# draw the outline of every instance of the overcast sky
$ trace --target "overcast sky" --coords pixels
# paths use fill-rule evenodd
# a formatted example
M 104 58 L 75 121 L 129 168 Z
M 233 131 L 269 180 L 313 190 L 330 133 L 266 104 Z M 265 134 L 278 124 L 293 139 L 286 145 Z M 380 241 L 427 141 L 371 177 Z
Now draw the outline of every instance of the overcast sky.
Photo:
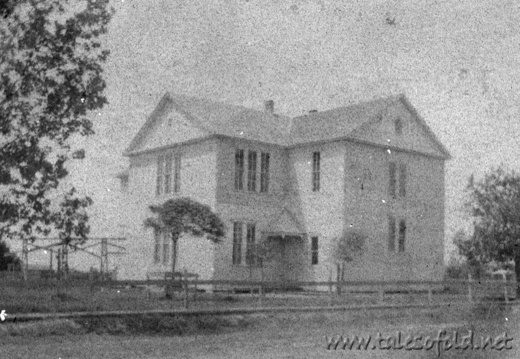
M 72 179 L 96 201 L 93 213 L 93 234 L 122 234 L 117 226 L 117 203 L 114 199 L 119 187 L 114 175 L 127 166 L 127 161 L 121 154 L 166 91 L 211 99 L 261 110 L 265 99 L 274 99 L 276 111 L 291 116 L 300 115 L 312 109 L 327 110 L 361 100 L 401 93 L 405 94 L 454 157 L 446 165 L 446 239 L 450 239 L 457 230 L 466 227 L 467 218 L 462 211 L 464 188 L 471 172 L 478 178 L 489 169 L 502 163 L 508 168 L 518 170 L 520 153 L 519 73 L 520 7 L 516 1 L 432 1 L 224 0 L 220 1 L 200 0 L 113 0 L 116 11 L 105 43 L 112 53 L 106 66 L 107 94 L 110 104 L 94 116 L 96 135 L 86 141 L 87 159 L 75 167 Z

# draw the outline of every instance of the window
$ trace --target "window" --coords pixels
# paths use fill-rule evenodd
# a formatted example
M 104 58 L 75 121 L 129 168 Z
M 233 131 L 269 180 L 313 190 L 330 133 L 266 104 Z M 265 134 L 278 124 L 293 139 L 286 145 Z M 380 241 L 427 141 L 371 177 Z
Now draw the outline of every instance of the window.
M 247 224 L 247 228 L 246 239 L 247 239 L 246 246 L 246 264 L 249 265 L 253 266 L 257 263 L 255 249 L 255 234 L 256 236 L 255 230 L 256 232 L 255 224 Z
M 156 195 L 158 196 L 162 194 L 163 186 L 164 163 L 164 156 L 160 156 L 158 157 L 157 170 L 156 190 Z
M 248 154 L 248 176 L 247 187 L 248 191 L 256 191 L 256 171 L 257 155 L 256 151 L 249 151 Z
M 171 253 L 170 249 L 172 240 L 169 234 L 158 230 L 154 230 L 154 264 L 165 264 L 169 263 L 171 257 Z
M 320 190 L 320 152 L 314 152 L 313 155 L 312 184 L 312 188 L 313 192 L 316 192 Z
M 167 264 L 169 262 L 170 256 L 170 245 L 171 239 L 170 239 L 168 234 L 167 233 L 163 233 L 163 264 Z
M 269 168 L 270 154 L 268 153 L 261 153 L 261 162 L 260 183 L 260 192 L 268 192 L 269 186 Z
M 402 163 L 401 163 L 399 167 L 399 196 L 401 197 L 405 197 L 406 193 L 406 164 Z
M 394 198 L 398 195 L 400 197 L 405 197 L 406 195 L 407 168 L 406 164 L 400 163 L 398 168 L 396 162 L 389 162 L 389 195 Z
M 311 237 L 311 264 L 313 265 L 317 265 L 318 263 L 318 237 Z
M 401 119 L 399 118 L 398 118 L 394 120 L 394 125 L 395 133 L 398 135 L 402 135 L 403 129 L 403 123 Z
M 160 263 L 161 259 L 160 255 L 161 245 L 161 236 L 159 231 L 158 230 L 154 230 L 154 263 Z
M 172 156 L 168 154 L 165 158 L 165 162 L 164 183 L 164 193 L 170 193 L 171 189 L 172 165 Z
M 243 190 L 243 186 L 244 166 L 244 150 L 238 149 L 237 149 L 235 153 L 235 189 L 238 190 Z
M 240 222 L 234 222 L 233 225 L 233 243 L 232 262 L 235 266 L 241 264 L 242 260 L 242 223 Z
M 167 194 L 173 192 L 180 192 L 180 156 L 175 156 L 175 158 L 170 154 L 166 155 L 162 155 L 158 157 L 157 170 L 156 191 L 156 195 Z M 173 185 L 171 184 L 173 179 Z
M 395 240 L 396 232 L 395 228 L 396 224 L 395 218 L 393 216 L 389 216 L 388 219 L 388 251 L 391 252 L 395 252 Z
M 398 248 L 399 252 L 404 252 L 405 250 L 405 244 L 406 228 L 406 224 L 404 220 L 401 220 L 399 224 L 399 231 Z
M 397 251 L 401 253 L 405 251 L 406 229 L 406 221 L 403 219 L 399 220 L 398 229 L 396 220 L 393 216 L 389 216 L 388 219 L 389 232 L 388 233 L 388 248 L 389 252 L 395 252 Z
M 180 184 L 181 178 L 180 179 L 181 166 L 181 157 L 179 156 L 175 156 L 174 173 L 174 192 L 178 193 L 179 192 L 180 192 Z
M 396 187 L 396 165 L 394 162 L 390 162 L 389 165 L 389 196 L 391 197 L 395 197 Z

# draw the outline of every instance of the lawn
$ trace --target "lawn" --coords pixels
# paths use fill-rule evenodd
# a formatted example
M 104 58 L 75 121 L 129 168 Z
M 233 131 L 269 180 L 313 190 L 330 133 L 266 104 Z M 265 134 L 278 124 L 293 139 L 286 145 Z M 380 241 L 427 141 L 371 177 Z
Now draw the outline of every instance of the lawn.
M 453 350 L 442 353 L 441 358 L 520 358 L 517 339 L 520 332 L 517 318 L 520 312 L 516 307 L 488 312 L 487 308 L 478 306 L 472 308 L 447 308 L 432 310 L 386 310 L 309 314 L 256 315 L 243 320 L 248 325 L 240 325 L 233 329 L 212 331 L 201 334 L 167 336 L 163 335 L 102 335 L 88 334 L 41 337 L 3 337 L 2 357 L 13 358 L 162 358 L 344 358 L 437 358 L 436 351 L 374 350 L 331 351 L 326 349 L 325 336 L 340 335 L 372 336 L 379 332 L 386 336 L 400 331 L 415 335 L 421 333 L 434 337 L 440 329 L 459 330 L 462 335 L 472 329 L 477 336 L 496 335 L 506 332 L 514 337 L 512 350 Z

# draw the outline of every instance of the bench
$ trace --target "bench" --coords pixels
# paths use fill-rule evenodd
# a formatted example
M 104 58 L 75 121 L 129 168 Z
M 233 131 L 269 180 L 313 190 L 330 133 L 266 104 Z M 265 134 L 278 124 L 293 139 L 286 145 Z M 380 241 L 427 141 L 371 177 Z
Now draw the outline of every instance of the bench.
M 197 291 L 197 282 L 199 278 L 199 274 L 186 272 L 151 272 L 147 273 L 147 280 L 164 280 L 164 284 L 166 295 L 173 298 L 175 292 L 187 292 L 191 283 L 195 283 L 193 287 L 196 295 Z M 187 282 L 188 288 L 184 288 Z

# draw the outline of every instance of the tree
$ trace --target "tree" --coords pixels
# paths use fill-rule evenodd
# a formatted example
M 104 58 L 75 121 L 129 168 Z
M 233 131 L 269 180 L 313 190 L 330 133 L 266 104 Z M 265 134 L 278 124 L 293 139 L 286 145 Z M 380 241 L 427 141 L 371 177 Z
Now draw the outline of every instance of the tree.
M 189 198 L 185 198 L 171 199 L 159 206 L 149 206 L 150 210 L 155 216 L 147 218 L 144 223 L 145 227 L 153 228 L 156 231 L 169 233 L 171 237 L 173 246 L 172 257 L 172 273 L 175 273 L 178 241 L 184 234 L 190 234 L 197 237 L 205 236 L 209 240 L 215 243 L 219 243 L 225 235 L 225 228 L 223 223 L 219 216 L 213 212 L 209 206 L 199 203 Z
M 66 163 L 72 157 L 78 158 L 70 142 L 76 136 L 88 136 L 93 134 L 92 123 L 87 117 L 93 111 L 99 110 L 108 102 L 103 94 L 105 87 L 101 64 L 106 61 L 109 51 L 101 49 L 100 36 L 106 33 L 112 11 L 108 9 L 109 0 L 4 0 L 0 5 L 0 13 L 3 18 L 0 22 L 0 230 L 10 238 L 18 238 L 24 241 L 33 240 L 39 235 L 48 235 L 54 228 L 67 245 L 71 240 L 70 234 L 74 233 L 82 240 L 87 239 L 88 229 L 86 209 L 92 202 L 89 198 L 79 198 L 74 188 L 66 189 L 57 187 L 68 174 Z
M 9 264 L 13 264 L 15 270 L 19 270 L 21 266 L 20 259 L 15 255 L 17 254 L 12 253 L 7 245 L 4 241 L 0 241 L 0 271 L 5 271 L 9 269 Z
M 260 270 L 261 280 L 263 283 L 264 279 L 264 264 L 270 261 L 274 256 L 278 247 L 274 245 L 273 241 L 267 238 L 260 241 L 253 243 L 248 243 L 245 255 L 246 259 L 246 263 L 249 268 L 249 278 L 251 282 L 253 279 L 253 267 L 257 266 Z
M 331 250 L 331 257 L 336 266 L 337 275 L 336 280 L 339 283 L 344 281 L 345 265 L 353 261 L 357 258 L 360 257 L 364 249 L 366 240 L 366 235 L 360 231 L 354 230 L 346 230 L 342 235 L 334 240 Z M 338 283 L 337 293 L 341 294 L 341 287 Z
M 520 176 L 512 171 L 507 171 L 499 167 L 486 174 L 481 181 L 475 182 L 472 176 L 468 185 L 469 199 L 466 205 L 473 219 L 474 231 L 470 239 L 456 242 L 460 253 L 467 258 L 469 264 L 485 265 L 493 261 L 500 263 L 514 261 L 517 284 L 520 278 Z M 517 285 L 517 295 L 520 295 L 520 285 Z

